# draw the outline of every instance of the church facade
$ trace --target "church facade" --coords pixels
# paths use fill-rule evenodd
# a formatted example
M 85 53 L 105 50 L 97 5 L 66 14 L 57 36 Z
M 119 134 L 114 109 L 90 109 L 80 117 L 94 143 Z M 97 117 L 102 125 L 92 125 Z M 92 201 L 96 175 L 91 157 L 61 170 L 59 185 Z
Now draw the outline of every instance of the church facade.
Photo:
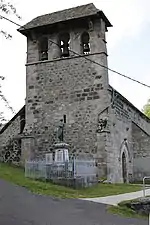
M 4 126 L 0 132 L 0 150 L 4 154 L 10 145 L 13 151 L 15 151 L 14 143 L 18 144 L 19 159 L 22 163 L 27 159 L 32 159 L 35 155 L 52 150 L 53 144 L 57 142 L 56 129 L 61 120 L 63 122 L 64 130 L 63 141 L 68 144 L 70 153 L 83 153 L 92 154 L 96 160 L 99 173 L 99 178 L 106 177 L 113 182 L 129 182 L 142 176 L 141 173 L 134 170 L 134 159 L 148 158 L 150 155 L 150 120 L 140 111 L 112 87 L 109 84 L 107 64 L 107 44 L 105 34 L 112 25 L 102 11 L 98 9 L 92 4 L 81 6 L 37 17 L 25 25 L 21 27 L 18 31 L 27 37 L 26 87 L 26 99 L 25 106 L 15 116 L 9 123 Z

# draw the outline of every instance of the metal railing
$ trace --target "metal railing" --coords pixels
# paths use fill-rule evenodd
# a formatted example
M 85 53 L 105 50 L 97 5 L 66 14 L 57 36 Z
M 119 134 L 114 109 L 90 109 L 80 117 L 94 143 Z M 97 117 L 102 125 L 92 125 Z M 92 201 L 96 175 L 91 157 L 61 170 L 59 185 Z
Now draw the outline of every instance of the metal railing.
M 145 181 L 146 179 L 150 179 L 150 176 L 145 176 L 143 179 L 143 197 L 147 196 L 146 195 L 145 186 Z
M 51 161 L 53 162 L 48 162 L 45 160 L 27 160 L 25 164 L 25 177 L 28 177 L 34 179 L 40 179 L 53 180 L 57 181 L 62 179 L 64 183 L 64 180 L 75 180 L 77 181 L 82 180 L 84 184 L 82 185 L 85 186 L 90 186 L 96 182 L 97 180 L 97 168 L 95 165 L 95 160 L 89 160 L 77 159 L 73 159 L 65 162 L 57 162 Z

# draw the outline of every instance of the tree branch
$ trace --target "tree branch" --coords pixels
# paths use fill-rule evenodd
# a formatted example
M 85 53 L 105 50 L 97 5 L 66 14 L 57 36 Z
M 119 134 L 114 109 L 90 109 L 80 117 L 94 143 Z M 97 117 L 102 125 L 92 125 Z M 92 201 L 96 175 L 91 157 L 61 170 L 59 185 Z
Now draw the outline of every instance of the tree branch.
M 13 14 L 19 19 L 21 19 L 20 15 L 18 14 L 16 8 L 9 2 L 3 1 L 5 0 L 0 0 L 0 11 L 4 12 L 6 14 Z
M 6 39 L 12 39 L 12 35 L 8 33 L 5 31 L 1 30 L 0 33 L 2 33 Z
M 3 12 L 5 14 L 11 14 L 15 15 L 18 19 L 22 19 L 21 18 L 18 13 L 16 9 L 12 3 L 6 0 L 0 0 L 0 12 Z M 2 91 L 2 86 L 0 82 L 0 97 L 5 104 L 6 107 L 14 114 L 15 114 L 15 111 L 14 110 L 10 105 L 6 98 L 3 94 Z M 4 113 L 0 111 L 0 129 L 4 123 L 5 121 L 6 123 L 6 120 L 4 116 Z M 3 34 L 6 39 L 11 39 L 12 37 L 12 35 L 2 29 L 1 31 L 0 29 L 0 33 Z M 0 76 L 0 81 L 4 80 L 4 77 L 2 76 Z M 3 19 L 2 15 L 1 17 L 0 15 L 0 19 Z

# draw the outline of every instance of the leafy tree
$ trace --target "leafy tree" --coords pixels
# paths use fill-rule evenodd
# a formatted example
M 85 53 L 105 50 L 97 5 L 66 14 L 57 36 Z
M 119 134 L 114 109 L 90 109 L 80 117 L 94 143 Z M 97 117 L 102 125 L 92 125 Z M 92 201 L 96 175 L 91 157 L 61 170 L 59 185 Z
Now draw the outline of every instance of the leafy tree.
M 150 118 L 150 99 L 148 100 L 146 105 L 144 105 L 142 112 L 149 118 Z
M 2 16 L 4 15 L 8 15 L 12 14 L 16 16 L 18 19 L 22 19 L 21 18 L 18 14 L 16 8 L 13 6 L 14 5 L 6 0 L 0 0 L 0 20 L 5 18 Z M 13 109 L 9 104 L 7 100 L 3 94 L 2 91 L 2 82 L 4 79 L 4 77 L 2 76 L 0 76 L 0 95 L 1 101 L 3 101 L 7 107 L 13 114 L 15 113 Z M 6 39 L 11 39 L 12 37 L 13 36 L 6 31 L 1 28 L 0 29 L 0 33 L 4 35 Z M 5 121 L 6 123 L 6 120 L 3 112 L 0 109 L 0 129 L 4 123 Z

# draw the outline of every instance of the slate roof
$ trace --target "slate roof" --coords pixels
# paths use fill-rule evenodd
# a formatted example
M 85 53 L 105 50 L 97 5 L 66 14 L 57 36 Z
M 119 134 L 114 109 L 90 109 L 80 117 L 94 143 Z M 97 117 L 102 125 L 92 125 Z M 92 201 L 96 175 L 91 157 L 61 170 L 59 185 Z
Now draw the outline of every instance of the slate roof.
M 50 25 L 61 22 L 85 17 L 99 14 L 104 20 L 106 22 L 106 26 L 108 27 L 112 26 L 111 24 L 103 12 L 96 8 L 93 3 L 89 3 L 91 4 L 82 5 L 77 7 L 67 9 L 60 11 L 55 12 L 50 14 L 46 14 L 35 18 L 17 30 L 20 31 L 22 34 L 24 30 L 28 30 L 34 28 L 46 25 Z

